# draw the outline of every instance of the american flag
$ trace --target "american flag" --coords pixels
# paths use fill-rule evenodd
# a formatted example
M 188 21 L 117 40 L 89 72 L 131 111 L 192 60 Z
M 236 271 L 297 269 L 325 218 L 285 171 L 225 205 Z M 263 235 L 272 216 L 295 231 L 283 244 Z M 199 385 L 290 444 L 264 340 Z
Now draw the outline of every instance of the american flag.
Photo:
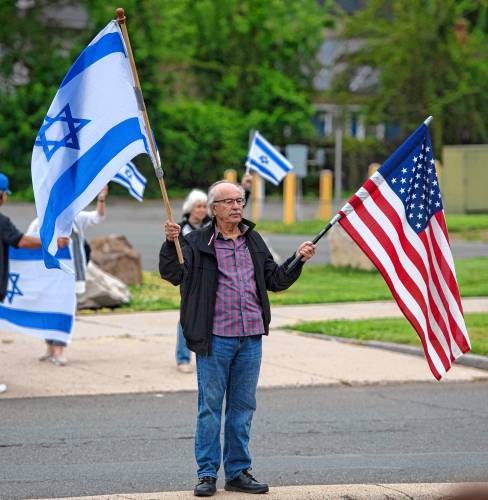
M 401 310 L 418 334 L 422 343 L 427 361 L 434 376 L 439 380 L 449 369 L 453 361 L 471 348 L 466 328 L 443 209 L 442 200 L 437 178 L 428 127 L 423 123 L 356 193 L 339 212 L 342 217 L 339 222 L 344 229 L 366 254 L 383 276 Z

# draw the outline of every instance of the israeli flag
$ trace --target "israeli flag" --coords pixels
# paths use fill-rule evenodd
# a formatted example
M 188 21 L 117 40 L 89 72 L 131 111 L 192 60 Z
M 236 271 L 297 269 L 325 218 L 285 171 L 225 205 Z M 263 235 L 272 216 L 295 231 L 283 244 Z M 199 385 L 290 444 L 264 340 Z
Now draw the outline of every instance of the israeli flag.
M 71 235 L 74 217 L 91 202 L 103 187 L 116 175 L 120 168 L 140 153 L 149 153 L 149 145 L 135 91 L 133 78 L 122 35 L 117 21 L 111 21 L 83 51 L 66 75 L 49 109 L 35 141 L 31 165 L 33 184 L 45 265 L 49 268 L 57 268 L 65 266 L 55 256 L 57 248 L 57 237 Z
M 76 304 L 74 275 L 62 271 L 58 269 L 48 269 L 44 266 L 42 251 L 38 249 L 18 249 L 9 247 L 9 281 L 5 300 L 0 305 L 0 329 L 5 331 L 28 334 L 47 340 L 58 340 L 69 343 L 71 339 L 74 323 Z M 69 246 L 58 251 L 56 258 L 66 262 L 71 260 Z
M 256 131 L 251 142 L 246 162 L 246 167 L 257 172 L 261 176 L 275 185 L 279 185 L 285 176 L 293 167 L 291 163 L 258 132 Z
M 145 188 L 147 181 L 145 177 L 140 173 L 133 162 L 128 162 L 115 176 L 112 180 L 128 189 L 129 193 L 136 199 L 142 203 Z

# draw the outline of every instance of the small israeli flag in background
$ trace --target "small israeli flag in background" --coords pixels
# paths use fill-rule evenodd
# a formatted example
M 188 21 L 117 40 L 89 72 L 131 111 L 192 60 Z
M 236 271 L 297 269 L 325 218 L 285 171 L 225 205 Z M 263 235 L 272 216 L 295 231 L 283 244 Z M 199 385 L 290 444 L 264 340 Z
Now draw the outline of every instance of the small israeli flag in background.
M 291 163 L 258 132 L 256 131 L 251 142 L 246 162 L 246 167 L 257 172 L 261 176 L 275 185 L 279 185 L 284 177 L 293 167 Z
M 134 82 L 121 31 L 116 21 L 111 21 L 83 51 L 66 75 L 49 109 L 36 139 L 33 151 L 31 167 L 33 184 L 45 265 L 49 268 L 63 267 L 63 263 L 55 257 L 58 236 L 70 236 L 75 216 L 88 205 L 125 164 L 141 153 L 149 154 L 147 137 L 134 87 Z
M 17 333 L 24 333 L 48 340 L 59 340 L 65 342 L 70 342 L 74 324 L 76 306 L 75 285 L 75 276 L 57 269 L 47 269 L 44 264 L 41 249 L 18 249 L 9 247 L 9 281 L 5 300 L 0 305 L 0 330 Z M 71 261 L 69 247 L 65 247 L 56 253 L 56 258 L 62 261 Z
M 129 193 L 136 199 L 142 203 L 145 188 L 147 181 L 145 177 L 140 173 L 133 162 L 128 162 L 115 176 L 112 180 L 128 189 Z

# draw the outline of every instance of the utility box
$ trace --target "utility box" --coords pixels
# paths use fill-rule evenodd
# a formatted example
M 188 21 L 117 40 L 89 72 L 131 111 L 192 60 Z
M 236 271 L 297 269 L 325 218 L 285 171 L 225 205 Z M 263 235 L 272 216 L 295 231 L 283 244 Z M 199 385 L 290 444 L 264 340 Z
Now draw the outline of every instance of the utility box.
M 306 177 L 308 173 L 307 165 L 308 153 L 308 146 L 299 144 L 291 144 L 286 146 L 285 151 L 287 158 L 294 167 L 294 173 L 300 178 Z
M 443 165 L 440 183 L 444 207 L 447 214 L 488 213 L 488 145 L 460 145 L 458 146 L 444 146 L 443 151 Z

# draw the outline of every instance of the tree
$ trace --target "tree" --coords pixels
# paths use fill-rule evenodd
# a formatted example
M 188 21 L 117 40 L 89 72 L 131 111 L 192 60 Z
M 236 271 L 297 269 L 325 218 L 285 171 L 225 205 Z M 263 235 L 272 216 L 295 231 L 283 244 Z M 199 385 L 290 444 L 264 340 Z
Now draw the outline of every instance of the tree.
M 359 50 L 347 58 L 348 71 L 344 73 L 336 83 L 336 88 L 343 92 L 349 90 L 350 78 L 356 69 L 366 66 L 378 70 L 379 85 L 372 94 L 365 96 L 367 116 L 371 122 L 398 121 L 404 130 L 412 130 L 429 115 L 435 116 L 432 126 L 437 151 L 445 144 L 486 142 L 488 138 L 488 94 L 485 89 L 488 78 L 488 62 L 486 28 L 486 16 L 487 3 L 470 0 L 411 0 L 406 8 L 403 0 L 372 0 L 364 10 L 344 19 L 343 36 L 348 39 L 360 39 L 362 44 Z M 472 19 L 474 24 L 469 25 L 467 19 Z M 459 30 L 462 24 L 467 30 Z
M 312 84 L 316 69 L 316 55 L 323 38 L 323 28 L 328 21 L 329 6 L 316 0 L 183 0 L 125 0 L 124 5 L 132 45 L 148 110 L 170 185 L 191 186 L 197 180 L 206 183 L 219 177 L 226 167 L 243 165 L 250 128 L 258 128 L 277 145 L 313 136 L 311 98 L 313 91 Z M 83 48 L 115 15 L 116 3 L 93 0 L 82 0 L 88 14 L 88 26 L 81 30 L 68 30 L 46 15 L 62 5 L 74 5 L 73 0 L 34 0 L 26 2 L 0 2 L 0 18 L 9 20 L 0 31 L 0 152 L 3 170 L 12 175 L 16 191 L 31 191 L 30 160 L 35 138 L 59 85 L 70 66 Z M 148 175 L 148 162 L 137 160 Z
M 56 22 L 48 17 L 49 11 L 67 3 L 59 0 L 38 0 L 31 6 L 19 9 L 16 2 L 0 2 L 0 19 L 7 20 L 3 23 L 0 32 L 0 158 L 2 171 L 13 177 L 13 188 L 16 193 L 23 192 L 32 196 L 30 162 L 34 141 L 43 119 L 60 83 L 70 64 L 70 52 L 65 40 L 71 40 L 72 47 L 77 35 L 71 30 L 56 25 Z
M 281 0 L 201 0 L 188 10 L 189 22 L 195 26 L 197 42 L 193 58 L 192 68 L 197 78 L 201 95 L 247 114 L 258 110 L 274 118 L 255 125 L 266 126 L 265 132 L 273 140 L 281 142 L 286 138 L 298 138 L 311 133 L 310 122 L 312 112 L 310 97 L 313 91 L 313 79 L 318 68 L 316 55 L 324 36 L 323 29 L 328 19 L 327 9 L 314 0 L 287 1 Z
M 217 179 L 226 167 L 243 165 L 249 130 L 256 127 L 277 144 L 308 137 L 314 133 L 311 123 L 313 109 L 311 105 L 312 83 L 316 69 L 316 54 L 323 39 L 323 29 L 328 19 L 328 9 L 315 0 L 200 0 L 196 2 L 189 0 L 130 0 L 125 3 L 131 40 L 150 117 L 164 162 L 169 165 L 167 173 L 169 179 L 190 186 L 197 179 Z M 93 0 L 87 1 L 94 26 L 98 30 L 113 14 L 113 7 Z

